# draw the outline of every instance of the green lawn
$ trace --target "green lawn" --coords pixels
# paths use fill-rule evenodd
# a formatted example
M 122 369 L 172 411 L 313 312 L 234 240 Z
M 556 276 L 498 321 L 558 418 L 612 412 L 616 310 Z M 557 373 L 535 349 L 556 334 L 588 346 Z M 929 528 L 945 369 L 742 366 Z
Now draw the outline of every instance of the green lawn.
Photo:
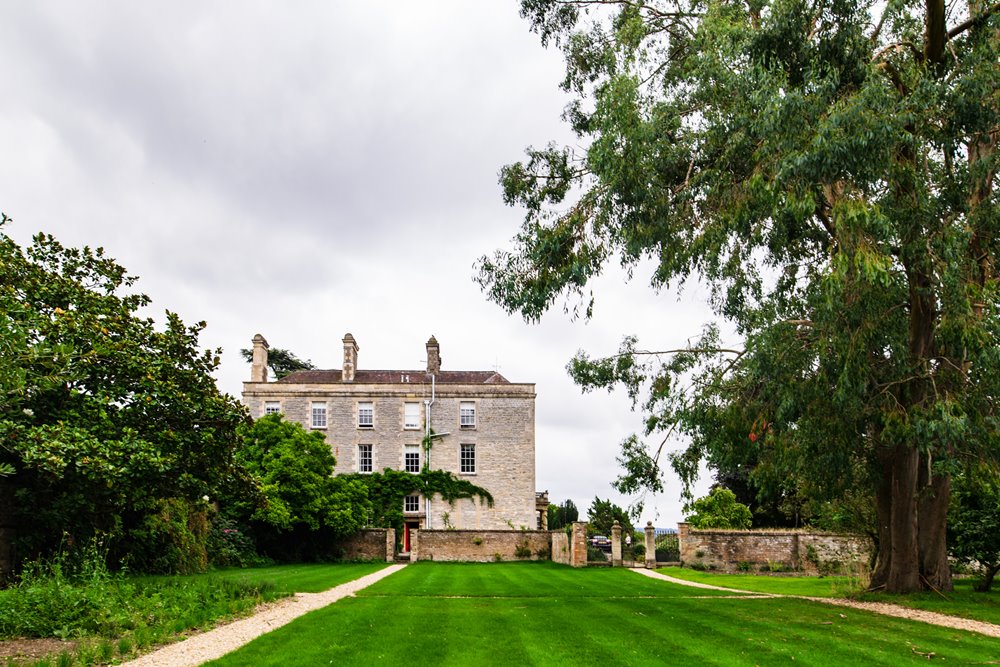
M 412 665 L 629 665 L 652 664 L 703 665 L 880 665 L 927 664 L 926 653 L 953 665 L 1000 659 L 1000 642 L 979 635 L 790 598 L 761 599 L 724 597 L 647 578 L 625 570 L 597 569 L 578 570 L 546 564 L 461 564 L 427 563 L 408 567 L 353 597 L 311 613 L 211 664 L 219 666 L 408 664 Z
M 806 577 L 802 576 L 775 576 L 744 574 L 728 574 L 699 571 L 688 568 L 668 567 L 657 569 L 657 572 L 679 579 L 729 588 L 765 593 L 788 595 L 796 595 L 816 597 L 843 597 L 859 592 L 859 583 L 856 578 L 845 576 Z

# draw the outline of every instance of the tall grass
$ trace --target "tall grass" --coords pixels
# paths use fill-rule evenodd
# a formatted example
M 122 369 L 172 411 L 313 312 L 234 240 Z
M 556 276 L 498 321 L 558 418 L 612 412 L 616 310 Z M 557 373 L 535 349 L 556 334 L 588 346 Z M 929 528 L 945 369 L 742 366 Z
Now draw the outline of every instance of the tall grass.
M 117 654 L 124 656 L 144 647 L 166 640 L 172 634 L 211 625 L 218 619 L 240 615 L 262 602 L 283 596 L 271 582 L 238 580 L 210 576 L 155 580 L 131 579 L 120 573 L 109 573 L 99 544 L 93 543 L 80 550 L 62 551 L 51 559 L 29 563 L 14 586 L 0 592 L 0 639 L 27 638 L 83 639 L 71 663 L 59 656 L 59 664 L 106 664 Z

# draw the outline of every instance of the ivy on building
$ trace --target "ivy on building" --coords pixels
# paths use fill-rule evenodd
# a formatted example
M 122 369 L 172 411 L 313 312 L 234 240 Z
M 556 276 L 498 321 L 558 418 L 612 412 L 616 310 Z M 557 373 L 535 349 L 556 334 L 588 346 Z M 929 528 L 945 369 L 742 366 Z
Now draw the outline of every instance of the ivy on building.
M 437 494 L 445 501 L 452 505 L 459 499 L 476 498 L 492 507 L 494 503 L 493 495 L 486 489 L 459 478 L 447 471 L 425 469 L 417 474 L 391 469 L 386 469 L 380 473 L 361 474 L 355 473 L 343 476 L 359 480 L 368 487 L 368 494 L 372 507 L 372 514 L 366 523 L 374 527 L 392 527 L 401 532 L 403 525 L 403 507 L 404 497 L 408 495 L 420 494 L 427 498 L 432 498 Z

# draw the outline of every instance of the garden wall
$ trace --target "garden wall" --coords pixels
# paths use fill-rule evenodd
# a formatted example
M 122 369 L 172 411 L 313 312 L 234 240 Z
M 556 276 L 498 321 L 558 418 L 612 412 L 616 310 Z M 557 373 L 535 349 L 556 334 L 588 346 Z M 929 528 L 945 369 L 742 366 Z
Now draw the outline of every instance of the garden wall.
M 411 561 L 421 560 L 486 562 L 490 561 L 531 560 L 549 560 L 552 553 L 552 534 L 546 531 L 498 530 L 420 530 L 411 532 Z
M 551 533 L 551 557 L 553 561 L 560 564 L 571 565 L 571 557 L 569 537 L 565 531 L 555 531 Z
M 768 530 L 733 531 L 727 530 L 698 530 L 685 523 L 679 523 L 678 530 L 680 558 L 684 566 L 730 572 L 741 571 L 796 571 L 826 574 L 849 571 L 858 565 L 867 566 L 872 550 L 871 542 L 865 536 L 801 530 L 776 531 Z
M 349 560 L 374 560 L 392 562 L 395 557 L 395 528 L 365 529 L 339 543 L 342 550 L 341 558 Z

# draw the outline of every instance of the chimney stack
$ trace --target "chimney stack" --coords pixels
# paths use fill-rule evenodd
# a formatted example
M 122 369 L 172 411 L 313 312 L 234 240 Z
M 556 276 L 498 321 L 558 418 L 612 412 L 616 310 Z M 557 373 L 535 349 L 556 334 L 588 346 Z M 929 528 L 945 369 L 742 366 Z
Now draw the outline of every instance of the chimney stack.
M 268 382 L 268 353 L 269 345 L 262 335 L 258 333 L 252 339 L 253 348 L 252 353 L 252 357 L 251 382 L 260 383 Z
M 344 354 L 342 380 L 345 382 L 353 382 L 355 378 L 355 374 L 357 367 L 357 355 L 359 348 L 354 338 L 351 333 L 346 333 L 343 339 Z
M 427 364 L 427 373 L 432 374 L 439 374 L 441 366 L 440 350 L 439 345 L 433 334 L 426 344 Z

